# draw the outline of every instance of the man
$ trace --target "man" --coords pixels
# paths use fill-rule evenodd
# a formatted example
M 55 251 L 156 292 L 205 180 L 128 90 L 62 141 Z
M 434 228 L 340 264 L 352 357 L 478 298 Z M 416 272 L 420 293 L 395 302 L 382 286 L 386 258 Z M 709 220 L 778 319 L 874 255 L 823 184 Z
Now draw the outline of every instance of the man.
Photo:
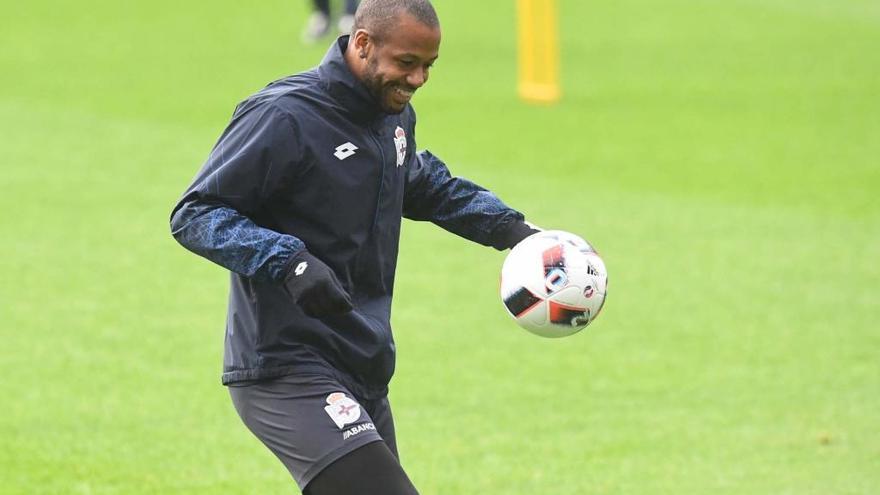
M 387 386 L 394 369 L 395 349 L 389 321 L 401 217 L 431 222 L 475 242 L 505 250 L 534 232 L 518 212 L 507 207 L 492 193 L 464 179 L 452 177 L 444 163 L 428 151 L 415 153 L 415 115 L 409 99 L 427 80 L 430 67 L 438 57 L 441 27 L 429 0 L 364 0 L 358 9 L 352 34 L 337 39 L 318 68 L 276 81 L 237 106 L 232 119 L 205 164 L 174 209 L 171 220 L 172 234 L 184 246 L 232 271 L 222 379 L 244 424 L 283 462 L 306 495 L 384 494 L 389 495 L 417 493 L 398 462 L 393 422 L 387 398 Z

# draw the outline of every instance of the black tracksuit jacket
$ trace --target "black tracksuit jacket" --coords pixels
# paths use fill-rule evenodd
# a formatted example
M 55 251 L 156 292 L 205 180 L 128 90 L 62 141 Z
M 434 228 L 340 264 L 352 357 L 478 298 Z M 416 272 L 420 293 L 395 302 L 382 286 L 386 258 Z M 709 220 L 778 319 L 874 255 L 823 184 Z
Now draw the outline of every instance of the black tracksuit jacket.
M 365 87 L 348 69 L 343 56 L 349 37 L 344 36 L 335 41 L 319 67 L 274 82 L 237 106 L 230 122 L 206 162 L 171 213 L 171 227 L 174 237 L 186 248 L 232 271 L 226 330 L 223 383 L 228 385 L 298 373 L 331 374 L 364 399 L 384 396 L 394 369 L 395 352 L 390 323 L 390 310 L 402 217 L 432 222 L 470 240 L 501 249 L 509 247 L 509 232 L 524 216 L 503 204 L 495 195 L 469 181 L 452 176 L 443 162 L 429 152 L 415 152 L 415 113 L 409 104 L 401 114 L 383 114 Z M 305 248 L 333 270 L 354 302 L 351 313 L 320 319 L 307 317 L 282 288 L 292 257 Z

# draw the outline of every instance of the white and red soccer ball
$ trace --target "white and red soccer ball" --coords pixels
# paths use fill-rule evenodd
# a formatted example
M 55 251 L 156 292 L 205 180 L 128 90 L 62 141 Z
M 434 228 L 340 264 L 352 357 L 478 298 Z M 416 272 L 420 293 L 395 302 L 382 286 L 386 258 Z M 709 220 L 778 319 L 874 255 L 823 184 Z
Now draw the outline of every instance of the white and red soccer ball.
M 501 298 L 507 310 L 519 325 L 530 332 L 543 337 L 562 337 L 571 335 L 583 329 L 597 317 L 605 301 L 608 278 L 604 262 L 589 243 L 574 234 L 558 230 L 539 232 L 528 237 L 515 246 L 504 260 L 501 276 Z

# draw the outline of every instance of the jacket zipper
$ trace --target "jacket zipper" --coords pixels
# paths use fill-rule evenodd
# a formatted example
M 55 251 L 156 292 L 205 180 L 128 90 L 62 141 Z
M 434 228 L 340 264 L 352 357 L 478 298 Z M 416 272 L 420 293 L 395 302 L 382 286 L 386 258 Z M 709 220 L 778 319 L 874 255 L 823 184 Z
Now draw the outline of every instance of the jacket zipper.
M 384 150 L 378 135 L 373 128 L 370 128 L 370 134 L 378 148 L 380 157 L 379 180 L 379 185 L 373 222 L 371 229 L 371 236 L 378 224 L 378 219 L 380 211 L 381 202 L 383 191 L 385 167 L 385 157 Z
M 368 233 L 368 240 L 375 236 L 375 232 L 378 226 L 378 222 L 380 211 L 381 200 L 383 192 L 383 188 L 385 168 L 385 154 L 378 135 L 371 126 L 368 133 L 374 144 L 378 147 L 380 160 L 379 169 L 379 182 L 374 217 Z M 360 278 L 363 274 L 364 269 L 362 263 L 364 250 L 360 250 L 357 256 L 355 264 L 355 278 Z M 352 295 L 357 305 L 357 300 L 360 295 L 354 292 Z

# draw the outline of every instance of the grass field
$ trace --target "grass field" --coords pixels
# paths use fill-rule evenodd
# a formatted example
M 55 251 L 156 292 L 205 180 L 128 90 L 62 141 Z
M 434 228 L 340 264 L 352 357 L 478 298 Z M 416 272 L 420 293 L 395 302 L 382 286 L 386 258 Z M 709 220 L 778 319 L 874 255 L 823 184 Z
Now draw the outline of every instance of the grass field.
M 393 319 L 400 357 L 392 391 L 403 463 L 423 494 L 839 495 L 880 493 L 880 3 L 875 0 L 696 0 L 589 2 L 562 0 L 563 102 L 553 107 L 526 106 L 515 99 L 514 2 L 435 0 L 445 32 L 441 55 L 429 84 L 416 96 L 420 143 L 445 159 L 454 171 L 489 187 L 539 225 L 578 232 L 598 246 L 610 268 L 611 293 L 601 318 L 586 331 L 566 340 L 542 340 L 514 327 L 497 298 L 498 271 L 504 255 L 446 234 L 431 225 L 405 223 Z M 166 225 L 170 209 L 209 151 L 237 102 L 272 79 L 313 66 L 326 49 L 298 43 L 306 2 L 109 2 L 68 3 L 39 0 L 6 7 L 0 21 L 0 232 L 0 494 L 297 494 L 284 468 L 242 427 L 219 380 L 227 283 L 226 272 L 176 246 Z

